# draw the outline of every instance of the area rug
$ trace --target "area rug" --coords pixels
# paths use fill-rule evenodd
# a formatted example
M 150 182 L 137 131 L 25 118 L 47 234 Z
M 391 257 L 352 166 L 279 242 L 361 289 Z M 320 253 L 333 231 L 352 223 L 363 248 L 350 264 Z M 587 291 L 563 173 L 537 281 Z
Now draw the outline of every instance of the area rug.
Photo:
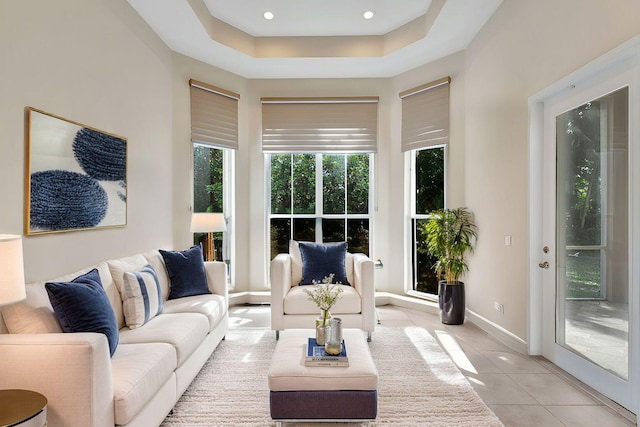
M 379 373 L 378 402 L 378 418 L 369 425 L 375 426 L 498 427 L 503 425 L 482 401 L 462 374 L 432 336 L 425 329 L 417 327 L 396 328 L 378 327 L 370 344 L 372 355 Z M 276 426 L 269 416 L 269 397 L 267 374 L 272 354 L 276 344 L 274 331 L 263 328 L 239 328 L 230 330 L 201 371 L 177 403 L 172 414 L 166 418 L 161 427 L 186 426 Z M 287 426 L 328 426 L 320 423 L 288 423 Z

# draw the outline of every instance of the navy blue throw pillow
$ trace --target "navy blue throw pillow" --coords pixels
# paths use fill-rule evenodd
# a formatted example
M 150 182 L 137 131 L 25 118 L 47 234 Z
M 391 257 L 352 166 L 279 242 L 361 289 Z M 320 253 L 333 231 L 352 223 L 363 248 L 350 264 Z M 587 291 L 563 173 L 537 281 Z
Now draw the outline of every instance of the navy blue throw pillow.
M 91 332 L 102 333 L 107 337 L 111 356 L 115 353 L 119 338 L 118 326 L 115 315 L 101 282 L 99 274 L 96 268 L 68 282 L 49 282 L 44 285 L 46 289 L 55 314 L 64 332 Z
M 347 242 L 322 244 L 299 242 L 299 247 L 302 259 L 302 279 L 299 285 L 311 285 L 313 281 L 320 282 L 330 274 L 334 274 L 333 283 L 340 282 L 345 285 L 349 285 L 347 279 L 345 262 L 347 250 Z
M 206 294 L 211 294 L 209 289 L 205 271 L 202 250 L 200 246 L 194 246 L 189 249 L 179 252 L 159 250 L 164 260 L 167 271 L 170 281 L 170 290 L 168 299 L 175 299 L 183 297 Z

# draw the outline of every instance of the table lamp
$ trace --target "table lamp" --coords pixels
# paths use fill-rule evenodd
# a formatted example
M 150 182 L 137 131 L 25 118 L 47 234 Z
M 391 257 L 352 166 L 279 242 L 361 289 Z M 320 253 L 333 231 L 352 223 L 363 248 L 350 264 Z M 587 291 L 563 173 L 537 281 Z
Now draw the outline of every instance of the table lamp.
M 0 306 L 14 303 L 26 299 L 22 245 L 22 236 L 16 235 L 0 234 Z
M 190 229 L 192 233 L 206 233 L 205 240 L 203 246 L 203 252 L 205 261 L 215 261 L 215 252 L 212 232 L 222 232 L 226 231 L 226 222 L 223 213 L 193 213 L 192 216 Z

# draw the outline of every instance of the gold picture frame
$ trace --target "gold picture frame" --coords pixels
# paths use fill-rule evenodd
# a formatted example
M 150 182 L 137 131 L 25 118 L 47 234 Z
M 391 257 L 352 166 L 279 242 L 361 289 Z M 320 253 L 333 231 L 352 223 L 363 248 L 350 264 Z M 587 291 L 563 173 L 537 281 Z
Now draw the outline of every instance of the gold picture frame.
M 26 149 L 25 234 L 29 235 L 125 226 L 127 221 L 127 138 L 109 133 L 30 107 L 26 107 Z

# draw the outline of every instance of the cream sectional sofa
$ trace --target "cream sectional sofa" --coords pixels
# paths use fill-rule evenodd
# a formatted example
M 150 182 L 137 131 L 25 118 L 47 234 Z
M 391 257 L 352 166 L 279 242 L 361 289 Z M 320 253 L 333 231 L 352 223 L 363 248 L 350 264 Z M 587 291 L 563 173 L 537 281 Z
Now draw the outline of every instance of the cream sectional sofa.
M 48 398 L 48 427 L 159 426 L 228 331 L 228 299 L 225 264 L 218 262 L 205 262 L 206 279 L 211 293 L 168 300 L 170 281 L 161 252 L 156 250 L 104 262 L 72 274 L 43 282 L 27 284 L 27 300 L 0 309 L 0 389 L 20 388 L 38 391 Z M 96 267 L 115 315 L 119 331 L 119 341 L 112 357 L 106 335 L 94 332 L 63 333 L 49 300 L 45 282 L 68 282 Z M 126 326 L 121 292 L 124 273 L 137 270 L 150 264 L 156 272 L 163 300 L 163 311 L 140 327 L 133 329 Z

